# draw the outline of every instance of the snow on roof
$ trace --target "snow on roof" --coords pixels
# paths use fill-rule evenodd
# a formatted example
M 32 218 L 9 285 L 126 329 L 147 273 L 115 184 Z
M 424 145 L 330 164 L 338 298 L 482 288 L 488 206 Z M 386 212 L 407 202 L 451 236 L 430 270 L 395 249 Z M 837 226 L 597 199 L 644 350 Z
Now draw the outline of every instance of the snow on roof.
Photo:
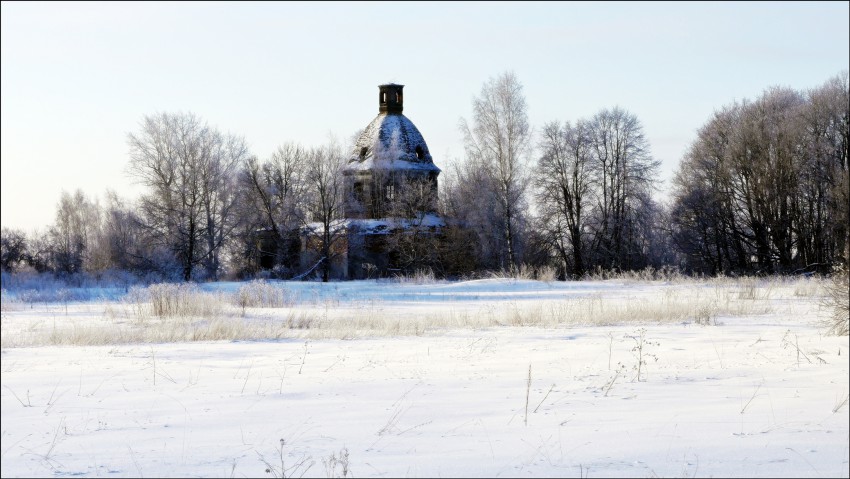
M 370 219 L 353 219 L 349 220 L 349 227 L 353 229 L 356 228 L 359 233 L 364 234 L 387 234 L 396 229 L 408 229 L 414 227 L 438 228 L 446 225 L 443 219 L 434 213 L 427 213 L 418 216 L 417 218 L 392 218 Z
M 336 220 L 330 224 L 332 230 L 335 234 L 347 229 L 355 230 L 361 234 L 388 234 L 397 229 L 407 229 L 415 227 L 438 228 L 446 226 L 445 221 L 438 215 L 434 213 L 425 213 L 419 215 L 415 218 L 391 218 L 369 219 L 352 219 Z M 306 225 L 302 231 L 305 233 L 317 234 L 323 231 L 324 225 L 320 222 L 313 222 Z
M 407 170 L 430 171 L 438 172 L 442 171 L 432 163 L 421 163 L 402 160 L 388 161 L 377 161 L 373 158 L 368 158 L 363 161 L 351 161 L 345 169 L 347 171 L 361 171 L 384 170 Z
M 426 143 L 418 129 L 407 117 L 400 113 L 382 112 L 368 125 L 361 135 L 352 151 L 346 171 L 364 171 L 378 169 L 401 169 L 440 172 L 439 168 L 434 164 Z
M 348 220 L 341 219 L 337 219 L 330 222 L 329 226 L 330 231 L 335 234 L 343 231 L 348 228 Z M 312 222 L 305 225 L 302 229 L 302 233 L 308 233 L 317 234 L 324 231 L 324 224 L 321 222 Z

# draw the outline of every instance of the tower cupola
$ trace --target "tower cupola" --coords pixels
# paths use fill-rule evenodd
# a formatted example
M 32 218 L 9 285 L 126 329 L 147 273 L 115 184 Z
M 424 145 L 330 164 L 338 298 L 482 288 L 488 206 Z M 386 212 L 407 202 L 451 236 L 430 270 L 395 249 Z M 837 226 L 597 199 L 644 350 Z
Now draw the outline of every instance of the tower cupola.
M 402 113 L 403 109 L 403 96 L 402 92 L 404 85 L 390 83 L 388 84 L 379 85 L 379 113 Z

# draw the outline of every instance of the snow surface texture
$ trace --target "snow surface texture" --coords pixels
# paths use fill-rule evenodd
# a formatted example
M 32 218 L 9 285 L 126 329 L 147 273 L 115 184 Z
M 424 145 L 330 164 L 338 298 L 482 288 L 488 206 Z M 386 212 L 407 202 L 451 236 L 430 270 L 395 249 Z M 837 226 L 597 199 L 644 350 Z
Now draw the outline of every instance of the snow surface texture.
M 703 325 L 694 320 L 612 319 L 599 325 L 568 322 L 552 327 L 498 325 L 509 311 L 566 301 L 588 300 L 591 308 L 619 308 L 645 300 L 656 304 L 679 297 L 723 301 L 708 284 L 623 283 L 615 281 L 553 283 L 495 280 L 423 284 L 364 281 L 340 283 L 272 283 L 285 289 L 292 304 L 284 308 L 247 308 L 245 321 L 269 320 L 297 308 L 331 316 L 363 311 L 372 318 L 403 321 L 448 314 L 503 318 L 487 327 L 434 330 L 404 336 L 380 335 L 356 339 L 306 339 L 302 337 L 254 341 L 209 341 L 91 346 L 5 347 L 2 351 L 2 476 L 269 477 L 280 474 L 309 477 L 339 477 L 348 452 L 347 472 L 355 477 L 462 476 L 491 477 L 848 477 L 848 337 L 824 336 L 816 323 L 825 316 L 817 290 L 801 283 L 777 286 L 766 283 L 734 290 L 734 299 L 759 305 L 740 315 L 719 314 Z M 134 320 L 113 311 L 121 305 L 117 301 L 52 304 L 18 302 L 4 295 L 3 340 L 50 341 L 50 332 L 94 328 L 105 321 L 112 328 L 131 327 Z M 209 294 L 234 295 L 243 286 L 238 283 L 202 285 Z

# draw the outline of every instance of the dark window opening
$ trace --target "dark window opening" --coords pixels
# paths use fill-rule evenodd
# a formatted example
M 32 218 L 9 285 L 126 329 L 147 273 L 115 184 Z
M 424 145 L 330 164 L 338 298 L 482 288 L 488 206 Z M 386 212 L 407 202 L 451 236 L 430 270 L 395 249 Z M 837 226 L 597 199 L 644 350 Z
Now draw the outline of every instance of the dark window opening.
M 416 156 L 419 160 L 425 159 L 424 158 L 424 151 L 422 147 L 421 146 L 417 146 L 415 150 Z
M 364 161 L 366 157 L 366 155 L 368 151 L 368 147 L 362 147 L 360 151 L 360 156 L 359 154 L 360 161 Z
M 397 103 L 401 103 L 402 101 L 402 96 L 400 92 L 396 92 L 396 101 Z
M 353 187 L 353 193 L 354 199 L 358 202 L 362 202 L 363 200 L 363 187 L 362 183 L 355 183 Z

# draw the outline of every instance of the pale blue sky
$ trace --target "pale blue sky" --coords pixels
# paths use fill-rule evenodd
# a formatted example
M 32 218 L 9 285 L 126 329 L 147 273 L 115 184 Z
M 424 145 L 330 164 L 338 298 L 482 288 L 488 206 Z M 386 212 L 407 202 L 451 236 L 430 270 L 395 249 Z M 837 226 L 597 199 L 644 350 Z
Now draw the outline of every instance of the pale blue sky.
M 471 118 L 471 100 L 490 77 L 512 69 L 523 84 L 532 125 L 537 129 L 550 120 L 575 120 L 617 105 L 637 115 L 668 180 L 696 132 L 716 108 L 744 98 L 753 99 L 773 84 L 807 90 L 850 68 L 850 9 L 847 2 L 613 3 L 439 3 L 265 3 L 76 3 L 2 2 L 2 135 L 0 164 L 2 225 L 30 231 L 52 223 L 61 191 L 80 189 L 99 198 L 109 187 L 131 198 L 141 190 L 126 176 L 128 132 L 136 132 L 143 116 L 159 112 L 193 112 L 222 131 L 243 135 L 256 155 L 265 159 L 281 142 L 296 141 L 308 146 L 323 143 L 331 133 L 344 142 L 377 115 L 377 84 L 392 82 L 405 84 L 405 113 L 422 131 L 438 167 L 463 154 L 458 118 Z

